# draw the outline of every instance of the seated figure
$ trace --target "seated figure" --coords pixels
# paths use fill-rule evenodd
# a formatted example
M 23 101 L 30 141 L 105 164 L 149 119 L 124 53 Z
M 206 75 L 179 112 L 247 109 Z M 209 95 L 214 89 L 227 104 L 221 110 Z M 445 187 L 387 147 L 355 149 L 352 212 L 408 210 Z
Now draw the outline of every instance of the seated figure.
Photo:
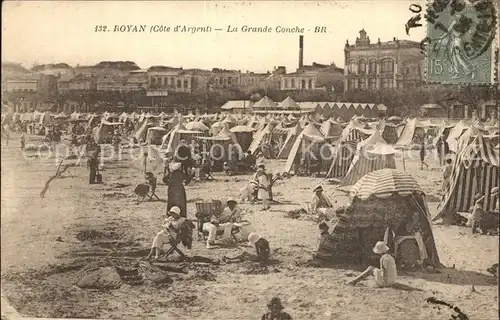
M 175 206 L 169 210 L 169 216 L 165 220 L 162 226 L 162 230 L 157 233 L 153 241 L 152 245 L 151 250 L 147 258 L 148 260 L 155 252 L 155 259 L 159 258 L 160 251 L 165 243 L 170 243 L 174 242 L 178 238 L 178 234 L 181 226 L 185 219 L 180 216 L 180 208 Z
M 323 194 L 323 190 L 322 186 L 318 186 L 313 190 L 314 194 L 313 198 L 311 202 L 311 210 L 313 214 L 317 214 L 322 216 L 327 220 L 326 218 L 329 218 L 335 216 L 335 211 L 334 213 L 333 205 L 329 198 Z
M 225 241 L 231 241 L 231 235 L 232 229 L 235 223 L 241 223 L 242 219 L 240 210 L 237 206 L 237 201 L 233 199 L 229 199 L 227 202 L 227 206 L 219 216 L 213 216 L 210 222 L 203 223 L 203 230 L 209 233 L 206 246 L 209 249 L 213 248 L 218 230 L 224 230 L 223 239 Z

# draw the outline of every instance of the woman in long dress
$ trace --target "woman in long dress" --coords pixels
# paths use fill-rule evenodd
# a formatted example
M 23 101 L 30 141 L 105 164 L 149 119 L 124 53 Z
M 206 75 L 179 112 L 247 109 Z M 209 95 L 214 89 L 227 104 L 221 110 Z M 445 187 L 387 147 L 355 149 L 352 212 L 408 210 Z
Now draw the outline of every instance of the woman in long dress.
M 258 183 L 258 197 L 263 203 L 263 210 L 268 210 L 270 207 L 269 202 L 269 198 L 270 196 L 269 191 L 270 183 L 267 175 L 265 171 L 265 167 L 262 165 L 260 165 L 257 170 L 256 176 L 255 177 Z
M 169 167 L 169 172 L 165 179 L 168 187 L 167 196 L 167 214 L 171 208 L 177 206 L 180 210 L 180 216 L 185 218 L 187 215 L 187 203 L 186 194 L 183 182 L 184 182 L 185 176 L 181 169 L 181 163 L 177 162 L 172 162 Z

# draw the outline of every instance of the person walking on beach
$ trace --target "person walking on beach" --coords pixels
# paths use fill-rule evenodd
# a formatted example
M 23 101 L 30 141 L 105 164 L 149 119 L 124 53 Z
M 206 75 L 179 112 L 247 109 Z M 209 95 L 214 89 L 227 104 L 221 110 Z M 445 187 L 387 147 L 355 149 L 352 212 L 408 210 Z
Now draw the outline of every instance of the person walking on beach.
M 423 166 L 425 165 L 427 170 L 429 168 L 428 164 L 425 162 L 426 152 L 426 147 L 425 140 L 422 138 L 420 150 L 421 170 L 423 170 Z
M 445 192 L 446 192 L 447 189 L 451 179 L 452 171 L 453 168 L 452 159 L 448 158 L 447 160 L 446 158 L 446 163 L 443 170 L 443 178 L 442 191 Z
M 25 147 L 25 133 L 23 132 L 20 139 L 21 146 L 21 150 L 24 151 Z
M 91 151 L 90 157 L 88 161 L 89 177 L 89 184 L 95 184 L 96 182 L 96 178 L 98 171 L 98 153 L 97 151 L 93 151 L 92 153 Z
M 440 165 L 443 165 L 444 161 L 445 160 L 447 155 L 449 152 L 449 145 L 445 139 L 445 135 L 441 135 L 438 140 L 436 146 L 437 151 Z
M 170 165 L 170 171 L 165 180 L 168 187 L 167 196 L 167 212 L 169 212 L 172 208 L 176 206 L 180 209 L 179 215 L 182 217 L 187 217 L 187 200 L 186 195 L 185 188 L 183 183 L 185 178 L 184 174 L 181 169 L 181 163 L 177 162 L 172 162 Z

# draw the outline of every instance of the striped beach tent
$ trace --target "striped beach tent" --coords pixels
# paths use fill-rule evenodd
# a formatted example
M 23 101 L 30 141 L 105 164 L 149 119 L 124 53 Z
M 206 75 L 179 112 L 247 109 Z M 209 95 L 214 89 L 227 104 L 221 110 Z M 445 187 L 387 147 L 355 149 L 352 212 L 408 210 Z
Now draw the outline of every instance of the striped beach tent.
M 356 152 L 357 144 L 362 141 L 368 138 L 375 131 L 372 129 L 366 129 L 363 124 L 360 123 L 356 120 L 351 120 L 347 126 L 342 132 L 339 140 L 332 149 L 332 162 L 325 178 L 341 178 L 346 175 L 350 167 Z
M 340 186 L 348 186 L 353 185 L 368 173 L 382 169 L 387 168 L 395 169 L 396 167 L 394 155 L 397 151 L 385 141 L 379 131 L 375 131 L 371 136 L 357 145 L 356 155 L 354 157 L 350 166 L 349 170 L 343 180 L 341 181 Z
M 481 194 L 485 196 L 484 205 L 484 210 L 495 210 L 495 198 L 491 196 L 491 189 L 495 187 L 499 186 L 499 150 L 495 148 L 492 143 L 479 134 L 467 145 L 463 146 L 458 152 L 452 171 L 451 179 L 438 207 L 437 213 L 433 220 L 452 216 L 458 212 L 467 212 L 470 207 L 474 205 L 474 198 L 477 193 Z
M 402 239 L 390 232 L 396 232 L 410 221 L 417 221 L 422 241 L 425 247 L 425 262 L 440 269 L 441 265 L 435 243 L 428 208 L 426 204 L 425 195 L 420 186 L 410 174 L 394 169 L 382 169 L 367 174 L 352 187 L 349 195 L 351 199 L 349 206 L 337 212 L 339 220 L 333 227 L 328 237 L 319 247 L 315 258 L 332 263 L 370 263 L 375 262 L 380 258 L 373 255 L 372 247 L 377 241 L 384 240 L 400 262 L 411 260 L 415 261 L 421 259 L 416 239 Z

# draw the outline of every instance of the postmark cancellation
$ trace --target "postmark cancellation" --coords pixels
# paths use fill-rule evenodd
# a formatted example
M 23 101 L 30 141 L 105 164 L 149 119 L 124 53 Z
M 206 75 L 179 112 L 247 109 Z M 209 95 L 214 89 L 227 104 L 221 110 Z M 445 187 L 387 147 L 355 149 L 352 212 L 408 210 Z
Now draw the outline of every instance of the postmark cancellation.
M 496 36 L 498 25 L 498 4 L 493 0 L 432 0 L 427 5 L 427 35 L 425 67 L 425 80 L 429 83 L 476 85 L 494 84 L 498 57 Z

